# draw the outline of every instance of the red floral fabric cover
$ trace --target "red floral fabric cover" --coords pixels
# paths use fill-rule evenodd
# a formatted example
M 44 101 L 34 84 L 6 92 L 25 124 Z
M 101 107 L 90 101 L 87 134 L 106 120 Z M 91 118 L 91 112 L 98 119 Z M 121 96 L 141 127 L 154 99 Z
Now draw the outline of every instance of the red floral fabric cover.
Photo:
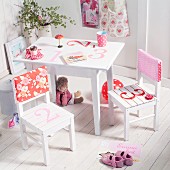
M 46 92 L 49 91 L 49 86 L 48 81 L 47 70 L 46 66 L 42 66 L 42 67 L 36 69 L 19 76 L 18 76 L 14 78 L 14 85 L 16 93 L 16 99 L 18 102 L 22 102 L 37 96 L 38 95 Z

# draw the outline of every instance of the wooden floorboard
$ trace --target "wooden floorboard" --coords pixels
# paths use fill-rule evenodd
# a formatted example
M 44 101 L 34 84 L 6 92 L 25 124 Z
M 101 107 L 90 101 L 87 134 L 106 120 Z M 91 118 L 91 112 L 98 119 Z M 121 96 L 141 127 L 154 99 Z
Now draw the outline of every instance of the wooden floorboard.
M 7 129 L 7 123 L 10 117 L 7 115 L 0 114 L 0 170 L 49 170 L 108 170 L 112 168 L 101 163 L 99 153 L 109 151 L 114 152 L 110 147 L 102 149 L 101 144 L 103 141 L 107 141 L 111 143 L 118 141 L 124 143 L 123 137 L 124 131 L 123 113 L 117 107 L 113 116 L 115 122 L 114 126 L 109 126 L 107 116 L 108 112 L 107 103 L 101 96 L 101 136 L 95 136 L 94 133 L 93 110 L 91 92 L 91 83 L 88 79 L 84 79 L 69 77 L 70 86 L 73 91 L 81 90 L 84 97 L 84 102 L 81 104 L 67 106 L 63 108 L 73 113 L 75 117 L 75 122 L 77 149 L 73 152 L 69 150 L 69 140 L 68 131 L 65 129 L 60 131 L 53 136 L 49 138 L 50 156 L 50 164 L 47 168 L 43 163 L 43 156 L 41 147 L 34 143 L 33 141 L 29 140 L 29 150 L 23 150 L 21 146 L 19 127 L 17 126 L 12 129 Z M 129 132 L 129 141 L 125 143 L 142 145 L 140 162 L 135 162 L 133 166 L 129 167 L 123 166 L 122 170 L 170 170 L 170 93 L 170 89 L 165 88 L 161 88 L 160 116 L 159 118 L 160 122 L 159 131 L 155 132 L 153 130 L 153 120 L 152 118 L 131 124 Z M 130 82 L 134 82 L 134 80 L 118 76 L 116 78 L 120 79 L 126 86 Z M 141 111 L 141 115 L 147 115 L 147 113 L 153 112 L 153 109 L 149 108 Z M 105 79 L 105 75 L 101 75 L 100 86 L 101 87 Z M 132 119 L 137 117 L 133 114 Z

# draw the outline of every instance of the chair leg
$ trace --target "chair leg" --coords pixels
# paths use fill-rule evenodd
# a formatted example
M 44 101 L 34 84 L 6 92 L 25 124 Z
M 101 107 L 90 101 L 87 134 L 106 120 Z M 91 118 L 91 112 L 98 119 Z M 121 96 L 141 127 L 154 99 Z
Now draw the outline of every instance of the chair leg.
M 141 111 L 137 110 L 137 117 L 140 117 L 140 112 Z
M 111 98 L 109 95 L 108 104 L 109 109 L 108 107 L 109 110 L 109 114 L 108 117 L 109 125 L 114 125 L 114 121 L 115 123 L 113 115 L 114 113 L 114 105 L 112 101 L 111 102 Z
M 46 166 L 49 165 L 49 151 L 48 140 L 47 136 L 42 135 L 41 137 L 42 141 L 43 153 L 44 158 L 44 162 Z
M 159 117 L 158 107 L 159 109 L 158 104 L 157 104 L 155 105 L 154 106 L 154 115 L 155 113 L 154 120 L 154 130 L 157 131 L 159 126 L 159 119 L 158 121 Z
M 69 126 L 69 131 L 70 143 L 70 147 L 73 152 L 76 148 L 75 134 L 74 120 L 74 118 L 71 118 L 71 122 Z
M 24 148 L 25 150 L 28 149 L 28 144 L 26 132 L 26 127 L 23 123 L 22 125 L 22 121 L 20 121 L 20 126 L 21 138 L 23 150 Z
M 126 112 L 124 114 L 124 138 L 126 142 L 129 138 L 129 113 L 126 109 Z

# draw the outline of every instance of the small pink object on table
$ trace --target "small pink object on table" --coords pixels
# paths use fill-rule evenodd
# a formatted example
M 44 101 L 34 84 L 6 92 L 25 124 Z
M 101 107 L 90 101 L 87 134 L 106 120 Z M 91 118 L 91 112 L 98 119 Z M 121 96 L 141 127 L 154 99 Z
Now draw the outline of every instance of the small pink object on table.
M 105 31 L 98 31 L 97 34 L 97 39 L 98 45 L 99 47 L 103 47 L 106 46 L 107 42 L 107 32 Z
M 55 36 L 56 37 L 54 38 L 59 40 L 59 43 L 58 48 L 62 48 L 63 46 L 64 45 L 60 45 L 60 41 L 63 37 L 64 39 L 64 36 L 60 34 L 58 34 Z
M 39 49 L 35 46 L 33 46 L 28 49 L 26 49 L 26 53 L 25 58 L 28 59 L 35 60 L 40 59 L 44 56 L 43 55 L 40 51 L 40 49 Z

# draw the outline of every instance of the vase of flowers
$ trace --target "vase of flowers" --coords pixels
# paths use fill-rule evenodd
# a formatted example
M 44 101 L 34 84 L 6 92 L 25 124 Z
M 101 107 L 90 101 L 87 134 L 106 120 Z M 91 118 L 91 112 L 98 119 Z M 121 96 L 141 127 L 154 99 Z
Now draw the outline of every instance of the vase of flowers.
M 51 25 L 45 25 L 47 26 L 42 26 L 42 27 L 38 29 L 38 37 L 52 37 L 52 34 Z
M 22 9 L 19 12 L 17 24 L 15 25 L 19 25 L 22 23 L 24 26 L 24 31 L 27 31 L 29 36 L 31 36 L 32 31 L 35 29 L 39 32 L 37 36 L 50 36 L 52 35 L 51 30 L 51 26 L 53 26 L 56 28 L 59 26 L 66 28 L 66 25 L 69 23 L 75 25 L 75 21 L 69 17 L 68 17 L 65 15 L 60 14 L 56 11 L 60 8 L 59 6 L 53 7 L 48 7 L 44 8 L 38 4 L 35 0 L 23 0 L 23 4 L 21 5 L 15 5 Z M 46 35 L 45 33 L 46 31 Z

